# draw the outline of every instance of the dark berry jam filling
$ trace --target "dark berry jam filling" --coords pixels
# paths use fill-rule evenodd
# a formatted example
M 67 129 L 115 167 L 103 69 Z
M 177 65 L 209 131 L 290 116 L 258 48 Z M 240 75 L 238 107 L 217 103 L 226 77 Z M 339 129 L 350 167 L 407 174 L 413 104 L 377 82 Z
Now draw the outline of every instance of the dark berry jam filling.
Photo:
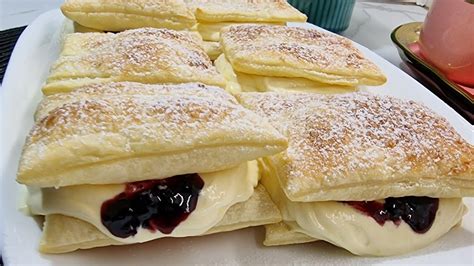
M 125 238 L 135 235 L 140 226 L 153 232 L 158 230 L 164 234 L 169 234 L 196 209 L 199 194 L 205 183 L 198 174 L 186 174 L 158 180 L 150 180 L 130 183 L 126 184 L 124 192 L 117 195 L 115 197 L 104 202 L 101 207 L 101 217 L 102 223 L 115 237 Z
M 394 224 L 399 225 L 403 219 L 416 233 L 424 233 L 428 231 L 433 224 L 439 205 L 439 199 L 426 197 L 416 197 L 408 196 L 410 197 L 390 198 L 385 199 L 385 202 L 369 201 L 351 201 L 345 202 L 359 211 L 371 217 L 379 224 L 383 226 L 386 221 L 392 221 Z

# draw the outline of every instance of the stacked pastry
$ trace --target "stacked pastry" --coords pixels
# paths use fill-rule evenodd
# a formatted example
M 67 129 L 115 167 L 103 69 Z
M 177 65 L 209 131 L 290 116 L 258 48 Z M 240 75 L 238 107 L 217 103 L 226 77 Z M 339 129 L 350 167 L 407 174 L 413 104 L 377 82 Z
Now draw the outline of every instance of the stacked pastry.
M 208 47 L 210 57 L 214 59 L 221 54 L 221 50 L 219 44 L 221 30 L 226 27 L 232 25 L 249 24 L 284 25 L 288 22 L 305 22 L 307 17 L 296 9 L 289 5 L 286 0 L 216 0 L 185 0 L 189 8 L 194 11 L 197 22 L 197 30 Z
M 204 48 L 213 61 L 221 52 L 219 41 L 220 30 L 228 25 L 250 23 L 284 25 L 288 22 L 306 22 L 306 16 L 290 5 L 284 0 L 259 1 L 249 0 L 228 1 L 224 0 L 143 0 L 68 0 L 60 7 L 64 15 L 76 23 L 74 28 L 79 32 L 102 31 L 110 31 L 115 32 L 144 27 L 163 28 L 182 31 L 198 31 L 205 41 Z
M 74 32 L 101 32 L 105 31 L 118 32 L 132 29 L 148 27 L 170 29 L 180 31 L 187 31 L 192 34 L 201 39 L 201 37 L 197 31 L 197 22 L 194 15 L 194 11 L 182 0 L 136 0 L 130 1 L 126 0 L 67 0 L 61 7 L 63 14 L 68 18 L 74 22 Z M 221 53 L 218 45 L 207 42 L 203 42 L 203 47 L 208 54 L 213 60 Z
M 35 116 L 36 123 L 25 144 L 17 177 L 17 181 L 28 186 L 30 194 L 28 204 L 32 213 L 46 216 L 40 248 L 43 252 L 58 253 L 100 246 L 139 243 L 163 237 L 178 237 L 195 236 L 281 221 L 280 213 L 262 186 L 258 185 L 259 175 L 256 158 L 283 150 L 286 146 L 286 139 L 261 118 L 239 105 L 233 97 L 222 89 L 211 85 L 225 87 L 225 80 L 215 68 L 203 49 L 201 39 L 189 32 L 152 28 L 140 28 L 116 33 L 75 33 L 66 36 L 62 52 L 52 68 L 43 90 L 46 96 L 40 104 Z
M 133 81 L 143 83 L 173 83 L 200 82 L 210 85 L 225 86 L 225 80 L 218 72 L 203 49 L 202 42 L 193 35 L 187 32 L 180 32 L 166 29 L 140 28 L 141 29 L 129 30 L 117 34 L 109 33 L 74 33 L 66 36 L 62 52 L 52 68 L 43 90 L 46 95 L 59 92 L 66 92 L 78 87 L 89 84 L 119 81 Z
M 215 61 L 216 66 L 228 81 L 228 89 L 235 92 L 242 91 L 304 91 L 324 93 L 351 92 L 355 90 L 357 85 L 380 85 L 386 82 L 386 78 L 377 66 L 369 60 L 346 38 L 312 29 L 262 25 L 240 25 L 225 28 L 221 35 L 221 45 L 224 53 Z
M 61 9 L 64 15 L 81 26 L 93 30 L 117 32 L 132 29 L 145 27 L 162 28 L 177 30 L 189 30 L 196 26 L 196 21 L 193 13 L 182 0 L 85 0 L 66 0 Z
M 187 237 L 234 230 L 250 226 L 267 225 L 265 245 L 280 245 L 324 240 L 360 255 L 388 255 L 404 253 L 428 245 L 460 223 L 465 210 L 461 197 L 474 196 L 474 148 L 460 137 L 446 121 L 420 105 L 391 98 L 360 93 L 327 96 L 303 92 L 335 93 L 356 91 L 359 85 L 381 85 L 387 80 L 382 72 L 345 38 L 314 30 L 283 26 L 288 21 L 305 21 L 306 17 L 282 0 L 262 1 L 184 0 L 66 0 L 62 12 L 87 31 L 124 31 L 119 33 L 75 33 L 67 36 L 60 57 L 54 65 L 43 89 L 45 96 L 35 115 L 35 125 L 27 139 L 21 158 L 17 180 L 29 188 L 28 204 L 33 214 L 46 216 L 40 248 L 42 252 L 57 253 L 102 246 L 139 243 L 165 237 Z M 234 93 L 252 91 L 269 92 L 237 94 L 240 103 L 222 88 Z M 205 51 L 216 57 L 221 53 L 221 46 L 224 53 L 213 64 Z M 198 30 L 205 42 L 193 32 Z
M 265 157 L 261 162 L 263 174 L 262 182 L 281 211 L 283 223 L 267 226 L 265 245 L 281 245 L 323 240 L 346 249 L 354 254 L 382 256 L 406 253 L 429 245 L 459 223 L 466 211 L 461 198 L 474 196 L 474 147 L 459 136 L 447 121 L 426 108 L 414 102 L 365 93 L 355 93 L 329 96 L 301 93 L 295 94 L 273 93 L 244 93 L 239 96 L 241 104 L 268 118 L 271 124 L 289 136 L 289 147 L 285 152 Z
M 220 88 L 192 83 L 176 85 L 150 85 L 135 83 L 106 83 L 83 87 L 69 93 L 61 93 L 45 97 L 38 110 L 36 123 L 27 139 L 20 162 L 17 181 L 28 186 L 30 194 L 29 206 L 33 214 L 46 216 L 40 251 L 56 253 L 100 246 L 139 243 L 163 237 L 187 237 L 225 231 L 280 221 L 279 211 L 261 186 L 257 186 L 259 177 L 257 164 L 255 159 L 281 151 L 286 148 L 286 139 L 263 119 L 239 105 L 235 98 Z

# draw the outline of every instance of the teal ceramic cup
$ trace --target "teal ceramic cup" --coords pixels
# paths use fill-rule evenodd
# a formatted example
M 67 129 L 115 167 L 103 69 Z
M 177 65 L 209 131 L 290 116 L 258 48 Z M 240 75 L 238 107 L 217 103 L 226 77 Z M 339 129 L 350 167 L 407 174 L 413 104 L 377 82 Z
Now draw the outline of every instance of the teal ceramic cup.
M 333 32 L 341 32 L 348 28 L 351 18 L 353 10 L 355 4 L 355 0 L 288 0 L 289 3 L 308 16 L 308 22 L 316 25 Z

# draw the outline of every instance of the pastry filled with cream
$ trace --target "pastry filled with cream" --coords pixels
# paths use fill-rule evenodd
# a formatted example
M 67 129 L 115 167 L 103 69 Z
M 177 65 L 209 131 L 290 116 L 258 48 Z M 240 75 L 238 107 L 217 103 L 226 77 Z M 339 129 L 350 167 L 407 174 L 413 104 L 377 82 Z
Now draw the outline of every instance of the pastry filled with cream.
M 200 34 L 203 40 L 207 42 L 205 48 L 212 60 L 222 53 L 219 47 L 220 31 L 225 27 L 232 25 L 247 24 L 284 25 L 288 22 L 305 22 L 307 17 L 289 4 L 284 0 L 264 0 L 260 1 L 250 0 L 153 0 L 71 0 L 67 0 L 61 7 L 62 14 L 75 23 L 76 32 L 93 32 L 97 31 L 118 32 L 141 28 L 155 28 L 195 32 Z
M 217 42 L 217 44 L 220 40 L 220 32 L 221 32 L 223 28 L 234 25 L 256 24 L 261 25 L 268 25 L 283 26 L 287 24 L 284 22 L 267 22 L 269 23 L 261 22 L 251 22 L 253 21 L 247 22 L 207 22 L 203 21 L 198 24 L 197 25 L 197 30 L 203 39 L 203 40 L 213 42 Z
M 226 78 L 229 82 L 227 86 L 230 91 L 239 89 L 243 91 L 289 91 L 327 93 L 353 92 L 356 86 L 363 85 L 380 85 L 386 83 L 386 78 L 379 68 L 369 60 L 346 38 L 312 29 L 282 26 L 262 25 L 239 25 L 223 28 L 221 35 L 221 46 L 223 54 L 216 63 L 216 67 Z
M 226 58 L 224 54 L 220 54 L 214 63 L 218 71 L 223 75 L 227 82 L 226 86 L 226 90 L 232 93 L 247 92 L 309 92 L 325 94 L 356 92 L 357 88 L 353 86 L 334 85 L 308 79 L 302 78 L 281 77 L 256 75 L 235 71 L 232 66 Z
M 207 47 L 212 46 L 219 46 L 220 35 L 223 28 L 233 25 L 251 24 L 283 26 L 288 22 L 305 22 L 307 17 L 289 4 L 284 0 L 259 1 L 251 0 L 185 0 L 188 7 L 194 14 L 197 22 L 196 29 L 199 33 L 204 41 L 208 43 Z M 213 60 L 222 53 L 221 48 L 209 54 Z
M 305 22 L 307 17 L 289 4 L 284 0 L 259 1 L 251 0 L 235 0 L 231 1 L 221 0 L 185 0 L 189 9 L 194 12 L 197 22 L 197 30 L 205 41 L 219 42 L 221 29 L 231 25 L 250 24 L 273 25 L 286 25 L 287 22 Z
M 100 246 L 140 243 L 160 238 L 196 236 L 277 222 L 281 220 L 279 212 L 263 187 L 259 183 L 259 171 L 255 159 L 285 150 L 287 139 L 259 116 L 239 105 L 235 98 L 220 88 L 193 83 L 174 85 L 149 85 L 125 82 L 89 85 L 67 93 L 51 95 L 43 100 L 36 114 L 36 123 L 27 139 L 21 159 L 17 177 L 18 182 L 27 186 L 29 191 L 28 205 L 32 214 L 46 216 L 40 251 L 51 253 L 59 253 Z
M 62 49 L 58 59 L 54 62 L 49 75 L 42 90 L 45 95 L 68 92 L 82 86 L 98 83 L 119 82 L 138 82 L 148 84 L 175 84 L 193 82 L 198 82 L 210 85 L 225 87 L 225 80 L 215 68 L 206 52 L 204 44 L 197 33 L 153 28 L 140 28 L 116 33 L 104 33 L 100 32 L 74 33 L 66 35 Z
M 412 101 L 405 101 L 390 97 L 361 93 L 329 95 L 278 93 L 244 93 L 237 96 L 240 102 L 257 113 L 268 118 L 271 124 L 289 137 L 289 146 L 286 151 L 260 159 L 262 182 L 281 212 L 283 222 L 266 226 L 266 238 L 264 244 L 269 246 L 302 243 L 319 240 L 326 241 L 343 248 L 357 255 L 386 256 L 408 253 L 427 246 L 460 224 L 467 210 L 461 198 L 474 196 L 474 147 L 463 139 L 446 121 L 425 107 Z

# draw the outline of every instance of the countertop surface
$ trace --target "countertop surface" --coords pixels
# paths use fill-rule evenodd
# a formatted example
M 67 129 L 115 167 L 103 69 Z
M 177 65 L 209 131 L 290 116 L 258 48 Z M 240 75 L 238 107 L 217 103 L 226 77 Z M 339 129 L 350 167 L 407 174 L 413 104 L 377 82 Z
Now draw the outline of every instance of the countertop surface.
M 395 47 L 391 41 L 390 34 L 394 28 L 402 24 L 418 21 L 423 21 L 427 13 L 425 8 L 412 4 L 399 4 L 377 3 L 362 1 L 357 1 L 349 28 L 341 34 L 370 49 L 398 67 L 402 66 L 402 62 Z M 0 30 L 26 25 L 30 23 L 43 12 L 59 7 L 63 0 L 0 0 Z M 0 84 L 0 90 L 2 89 Z

